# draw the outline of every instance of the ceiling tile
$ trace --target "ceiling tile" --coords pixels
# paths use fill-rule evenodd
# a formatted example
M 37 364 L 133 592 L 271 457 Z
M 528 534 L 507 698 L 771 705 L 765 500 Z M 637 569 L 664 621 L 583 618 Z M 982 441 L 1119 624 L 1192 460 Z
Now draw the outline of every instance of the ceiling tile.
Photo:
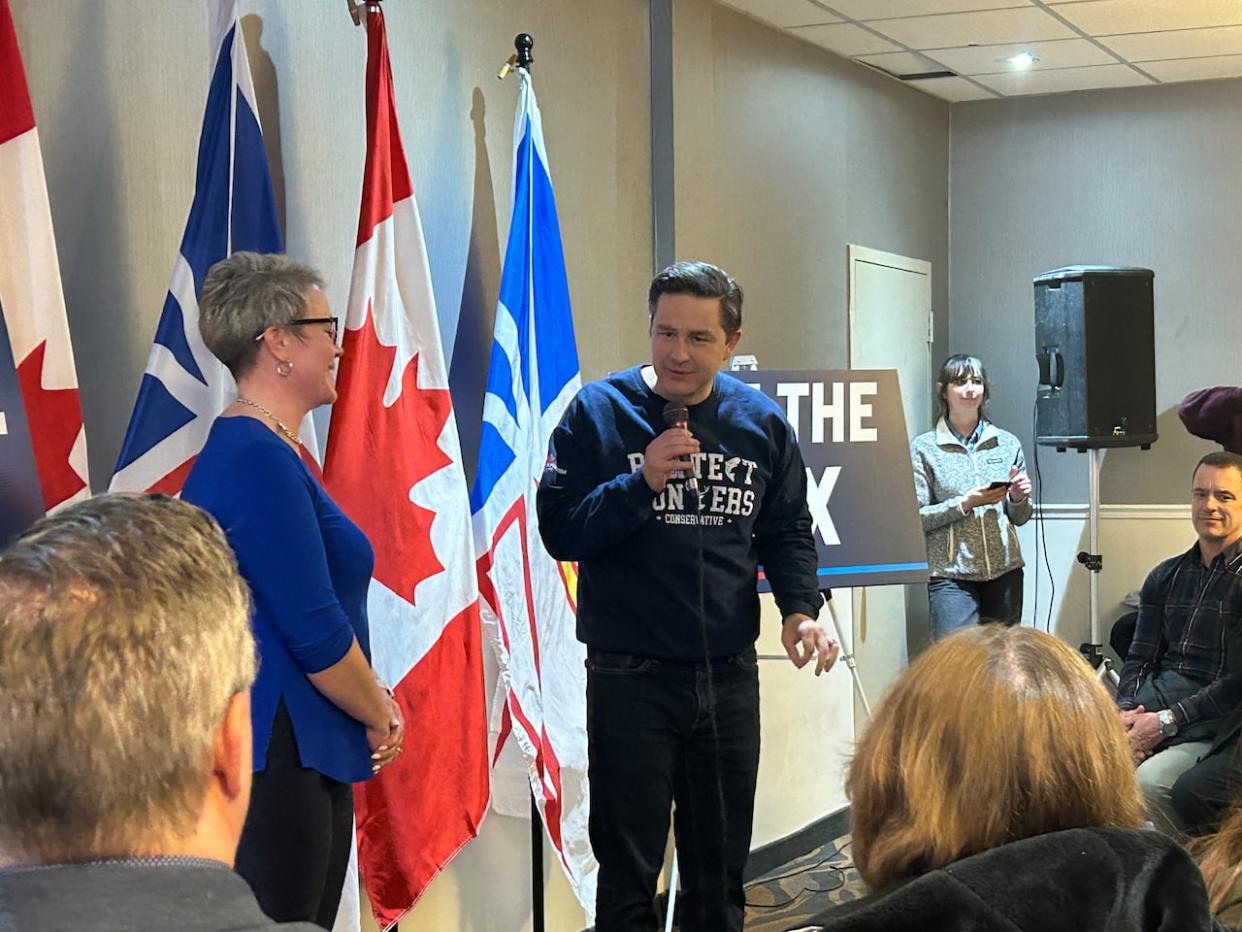
M 877 21 L 869 24 L 878 31 L 911 48 L 922 50 L 926 49 L 956 47 L 974 44 L 1026 43 L 1049 39 L 1076 38 L 1074 32 L 1045 11 L 1032 7 L 1024 8 L 927 16 Z
M 859 56 L 857 60 L 881 69 L 893 75 L 923 74 L 946 70 L 943 64 L 926 56 L 912 52 L 897 52 L 872 55 Z
M 1094 36 L 1242 24 L 1242 3 L 1237 0 L 1091 0 L 1087 2 L 1057 5 L 1056 12 L 1087 33 Z
M 981 88 L 964 78 L 958 77 L 947 77 L 908 82 L 907 86 L 917 89 L 946 100 L 956 102 L 983 99 L 994 99 L 995 95 L 987 90 Z
M 1136 62 L 1237 54 L 1242 54 L 1242 26 L 1193 29 L 1103 37 L 1098 41 L 1120 54 L 1128 60 Z
M 1054 93 L 1068 91 L 1152 84 L 1147 78 L 1125 65 L 1109 65 L 981 76 L 975 80 L 1008 96 Z
M 848 23 L 794 28 L 790 30 L 791 34 L 808 40 L 838 54 L 846 57 L 901 50 L 899 46 L 873 34 L 859 26 Z
M 1162 82 L 1174 82 L 1235 77 L 1242 76 L 1242 55 L 1223 56 L 1152 62 L 1144 63 L 1142 68 Z
M 859 20 L 869 20 L 971 11 L 1033 6 L 1032 0 L 824 0 L 828 5 L 844 16 Z
M 829 13 L 809 0 L 721 0 L 727 5 L 777 26 L 786 27 L 841 22 L 841 17 Z
M 1026 71 L 1118 63 L 1116 59 L 1092 43 L 1082 39 L 1071 39 L 1032 43 L 980 46 L 934 50 L 926 53 L 958 73 L 972 75 L 1016 72 L 1006 59 L 1025 51 L 1030 51 L 1037 59 Z

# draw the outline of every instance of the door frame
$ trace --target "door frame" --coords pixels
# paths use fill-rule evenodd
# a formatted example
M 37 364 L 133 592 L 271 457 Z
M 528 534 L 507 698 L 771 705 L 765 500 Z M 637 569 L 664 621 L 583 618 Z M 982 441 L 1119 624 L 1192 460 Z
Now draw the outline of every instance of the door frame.
M 927 371 L 933 377 L 934 310 L 932 284 L 932 265 L 930 261 L 912 258 L 854 244 L 847 244 L 847 357 L 849 367 L 853 369 L 856 360 L 855 341 L 858 326 L 857 313 L 858 294 L 856 275 L 856 268 L 859 262 L 922 275 L 926 284 L 927 310 L 927 327 L 925 335 L 925 347 Z M 867 587 L 852 587 L 849 601 L 852 647 L 864 666 L 871 659 L 867 647 L 868 636 Z M 859 702 L 855 701 L 855 733 L 860 735 L 866 724 L 866 716 Z M 901 637 L 906 646 L 904 652 L 908 658 L 907 612 L 902 611 Z M 924 415 L 931 421 L 934 407 L 924 385 Z M 873 705 L 880 696 L 869 694 L 868 699 Z M 900 670 L 889 670 L 889 678 L 898 674 Z
M 934 309 L 932 301 L 932 262 L 903 256 L 850 243 L 847 248 L 847 364 L 852 369 L 854 364 L 854 335 L 856 331 L 856 313 L 857 291 L 855 269 L 858 261 L 923 275 L 927 281 L 928 309 L 927 351 L 929 370 L 932 364 L 931 354 L 934 341 Z

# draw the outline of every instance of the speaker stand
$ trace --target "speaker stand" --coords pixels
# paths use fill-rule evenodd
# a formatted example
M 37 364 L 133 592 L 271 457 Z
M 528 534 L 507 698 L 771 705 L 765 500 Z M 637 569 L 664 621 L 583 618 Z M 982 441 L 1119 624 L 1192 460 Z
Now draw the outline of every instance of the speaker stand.
M 1080 651 L 1096 673 L 1097 677 L 1108 682 L 1115 687 L 1119 679 L 1111 660 L 1103 654 L 1100 614 L 1100 575 L 1103 565 L 1103 557 L 1100 551 L 1099 533 L 1100 511 L 1100 475 L 1104 451 L 1098 448 L 1093 448 L 1087 451 L 1089 459 L 1089 550 L 1078 553 L 1077 560 L 1089 571 L 1089 603 L 1090 641 L 1080 645 Z

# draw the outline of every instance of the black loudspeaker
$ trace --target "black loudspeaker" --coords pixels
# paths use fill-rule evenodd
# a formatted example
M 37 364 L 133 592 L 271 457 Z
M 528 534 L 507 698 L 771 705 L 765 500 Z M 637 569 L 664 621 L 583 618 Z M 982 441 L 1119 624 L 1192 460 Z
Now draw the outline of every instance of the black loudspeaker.
M 1157 438 L 1156 425 L 1153 272 L 1147 269 L 1104 266 L 1071 266 L 1044 273 L 1034 279 L 1036 350 L 1040 379 L 1037 394 L 1036 442 L 1041 445 L 1079 449 L 1139 446 L 1147 449 Z

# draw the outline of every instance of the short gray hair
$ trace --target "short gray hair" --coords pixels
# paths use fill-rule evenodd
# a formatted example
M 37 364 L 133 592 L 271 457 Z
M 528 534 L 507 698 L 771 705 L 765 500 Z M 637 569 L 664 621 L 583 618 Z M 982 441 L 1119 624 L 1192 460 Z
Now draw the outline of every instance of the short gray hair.
M 0 553 L 0 855 L 24 863 L 51 863 L 129 854 L 193 832 L 206 796 L 215 736 L 232 696 L 251 687 L 257 666 L 249 621 L 249 595 L 222 530 L 204 510 L 168 497 L 118 493 L 95 497 L 40 520 Z
M 721 325 L 726 335 L 730 336 L 741 330 L 743 294 L 742 289 L 726 271 L 715 265 L 701 261 L 680 261 L 669 266 L 656 275 L 649 285 L 648 298 L 649 323 L 653 322 L 659 297 L 665 294 L 688 294 L 698 297 L 719 299 Z
M 284 255 L 239 251 L 214 264 L 207 273 L 199 301 L 199 331 L 207 347 L 237 378 L 252 367 L 260 350 L 255 338 L 271 326 L 281 327 L 306 315 L 310 288 L 324 288 L 323 278 L 315 270 Z

